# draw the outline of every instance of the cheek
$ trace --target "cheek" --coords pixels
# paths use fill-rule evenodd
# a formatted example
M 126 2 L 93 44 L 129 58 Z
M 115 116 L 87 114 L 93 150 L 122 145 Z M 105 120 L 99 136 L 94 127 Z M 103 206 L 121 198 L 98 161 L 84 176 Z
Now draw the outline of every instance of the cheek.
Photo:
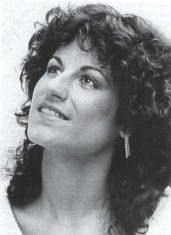
M 45 85 L 43 79 L 40 79 L 37 83 L 33 91 L 33 94 L 31 104 L 30 113 L 29 117 L 30 115 L 31 117 L 34 112 L 35 107 L 40 98 L 42 98 L 42 97 L 45 93 Z
M 35 136 L 36 130 L 37 125 L 39 125 L 38 121 L 37 112 L 37 105 L 40 99 L 42 99 L 43 94 L 42 90 L 43 91 L 42 87 L 43 87 L 39 80 L 34 89 L 32 98 L 31 105 L 29 113 L 28 122 L 28 135 L 34 133 Z
M 76 105 L 76 109 L 78 116 L 78 118 L 84 119 L 101 120 L 110 120 L 114 121 L 116 112 L 118 105 L 117 97 L 116 97 L 112 94 L 109 93 L 105 94 L 101 93 L 103 94 L 98 94 L 90 96 L 80 97 L 78 98 L 75 107 Z
M 85 100 L 79 99 L 79 104 L 78 101 L 76 105 L 77 117 L 78 117 L 74 125 L 73 136 L 72 140 L 74 141 L 77 140 L 77 144 L 81 146 L 81 148 L 87 151 L 87 147 L 92 152 L 100 150 L 107 146 L 111 146 L 114 142 L 115 138 L 118 134 L 118 129 L 115 123 L 115 115 L 117 107 L 117 101 L 112 95 L 113 101 L 112 103 L 111 96 L 105 96 L 95 97 L 91 99 L 90 97 Z
M 40 95 L 42 93 L 45 91 L 45 79 L 42 78 L 44 77 L 40 78 L 36 85 L 35 86 L 33 91 L 32 102 L 34 102 Z

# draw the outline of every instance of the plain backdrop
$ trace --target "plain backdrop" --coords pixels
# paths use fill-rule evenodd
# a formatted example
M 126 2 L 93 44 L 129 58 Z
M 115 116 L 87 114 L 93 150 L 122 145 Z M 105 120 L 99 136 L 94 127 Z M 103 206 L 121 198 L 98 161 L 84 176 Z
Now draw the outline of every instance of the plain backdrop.
M 24 129 L 16 124 L 14 113 L 19 107 L 25 97 L 21 90 L 19 81 L 20 65 L 27 52 L 27 45 L 30 38 L 35 29 L 34 28 L 34 22 L 37 21 L 43 22 L 47 11 L 51 8 L 57 6 L 59 3 L 62 7 L 66 7 L 68 1 L 64 0 L 52 0 L 46 1 L 38 0 L 31 1 L 27 0 L 1 0 L 1 6 L 0 10 L 1 14 L 1 23 L 0 30 L 1 36 L 0 47 L 1 51 L 0 53 L 1 59 L 0 68 L 1 66 L 0 75 L 0 165 L 2 165 L 6 159 L 4 152 L 11 147 L 17 146 L 24 136 Z M 102 1 L 86 0 L 71 0 L 70 2 L 75 5 L 86 3 L 99 2 L 112 4 L 116 9 L 122 13 L 130 13 L 137 14 L 146 18 L 153 22 L 168 38 L 171 38 L 171 5 L 170 0 L 116 0 L 106 0 Z

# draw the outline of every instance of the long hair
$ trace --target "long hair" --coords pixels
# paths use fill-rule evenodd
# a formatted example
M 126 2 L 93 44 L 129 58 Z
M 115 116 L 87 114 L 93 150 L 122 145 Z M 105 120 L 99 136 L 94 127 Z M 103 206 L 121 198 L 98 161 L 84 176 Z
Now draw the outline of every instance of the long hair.
M 108 5 L 96 4 L 91 4 L 74 8 L 69 8 L 65 12 L 59 7 L 51 9 L 46 16 L 46 22 L 43 24 L 39 24 L 39 29 L 34 33 L 29 42 L 28 49 L 28 53 L 23 62 L 20 78 L 21 83 L 26 92 L 28 100 L 21 106 L 21 112 L 16 113 L 17 120 L 19 124 L 25 127 L 25 138 L 22 145 L 18 147 L 15 156 L 15 165 L 12 177 L 7 190 L 9 199 L 11 204 L 17 206 L 23 206 L 31 202 L 40 196 L 42 187 L 41 174 L 41 167 L 43 148 L 31 142 L 27 136 L 27 122 L 34 88 L 37 82 L 45 72 L 48 61 L 56 50 L 60 47 L 67 45 L 75 39 L 79 47 L 85 51 L 90 51 L 98 56 L 99 62 L 105 67 L 109 67 L 111 72 L 111 76 L 119 88 L 119 103 L 116 115 L 116 123 L 122 131 L 131 133 L 130 138 L 130 143 L 131 155 L 129 159 L 125 158 L 124 142 L 122 138 L 118 136 L 115 143 L 115 151 L 107 181 L 108 209 L 112 226 L 109 227 L 109 235 L 113 226 L 125 231 L 127 235 L 132 235 L 142 231 L 145 233 L 148 229 L 148 221 L 155 210 L 160 199 L 164 195 L 164 191 L 170 182 L 170 152 L 171 139 L 170 135 L 171 125 L 171 119 L 170 74 L 169 63 L 171 60 L 171 48 L 169 43 L 157 30 L 152 27 L 150 23 L 139 17 L 134 15 L 122 15 Z M 86 40 L 90 40 L 90 46 L 87 48 Z

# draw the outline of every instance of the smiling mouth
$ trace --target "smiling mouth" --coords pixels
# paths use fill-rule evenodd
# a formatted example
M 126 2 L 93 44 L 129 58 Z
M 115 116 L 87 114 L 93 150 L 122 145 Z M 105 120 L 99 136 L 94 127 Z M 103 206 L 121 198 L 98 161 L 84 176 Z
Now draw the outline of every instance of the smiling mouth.
M 45 115 L 47 115 L 45 116 L 52 120 L 56 119 L 69 120 L 64 114 L 53 106 L 45 104 L 46 105 L 42 105 L 38 108 L 39 112 Z

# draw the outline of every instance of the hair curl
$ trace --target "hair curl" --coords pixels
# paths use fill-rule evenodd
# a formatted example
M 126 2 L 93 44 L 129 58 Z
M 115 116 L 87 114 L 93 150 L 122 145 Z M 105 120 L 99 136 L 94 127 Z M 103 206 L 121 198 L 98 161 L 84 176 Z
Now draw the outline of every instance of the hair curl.
M 116 138 L 115 149 L 116 149 L 108 178 L 107 188 L 108 200 L 108 208 L 112 225 L 122 229 L 129 235 L 148 231 L 148 221 L 155 210 L 160 198 L 164 195 L 164 191 L 170 182 L 170 152 L 171 139 L 170 134 L 171 120 L 170 75 L 169 63 L 171 60 L 171 48 L 169 42 L 156 30 L 147 22 L 141 18 L 134 15 L 122 15 L 108 5 L 96 4 L 90 4 L 65 11 L 62 10 L 58 7 L 50 10 L 46 16 L 46 21 L 45 25 L 39 24 L 40 28 L 35 32 L 29 42 L 27 55 L 23 62 L 22 71 L 20 77 L 21 83 L 25 88 L 28 98 L 26 102 L 21 106 L 21 112 L 16 114 L 18 123 L 25 127 L 26 138 L 21 146 L 17 149 L 15 157 L 16 161 L 14 172 L 7 190 L 9 199 L 12 205 L 22 206 L 27 204 L 38 198 L 41 192 L 41 165 L 43 148 L 30 142 L 27 136 L 27 121 L 34 88 L 37 82 L 45 72 L 47 64 L 49 60 L 58 47 L 67 45 L 76 38 L 79 47 L 85 51 L 90 51 L 96 54 L 101 64 L 110 68 L 111 74 L 119 88 L 119 105 L 116 116 L 116 121 L 121 130 L 131 133 L 130 139 L 131 157 L 125 160 L 124 146 L 123 139 L 119 137 Z M 85 42 L 88 38 L 90 42 L 90 47 L 86 48 Z M 110 234 L 112 226 L 108 229 Z

